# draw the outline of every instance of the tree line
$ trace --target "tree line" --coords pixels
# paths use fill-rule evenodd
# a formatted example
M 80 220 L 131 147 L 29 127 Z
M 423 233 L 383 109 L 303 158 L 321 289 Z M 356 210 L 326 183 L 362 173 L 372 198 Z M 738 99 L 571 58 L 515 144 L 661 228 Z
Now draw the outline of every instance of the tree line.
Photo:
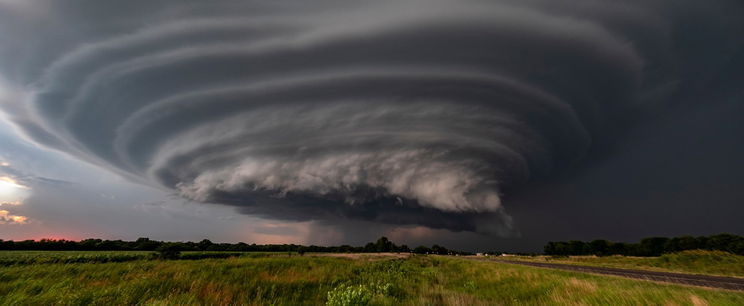
M 49 239 L 16 241 L 0 239 L 0 250 L 51 250 L 60 251 L 64 250 L 73 251 L 156 251 L 166 249 L 176 251 L 220 251 L 243 252 L 296 252 L 300 253 L 311 252 L 354 253 L 383 252 L 410 252 L 424 254 L 457 254 L 464 255 L 469 253 L 450 249 L 437 245 L 431 247 L 419 246 L 413 249 L 405 245 L 397 245 L 384 236 L 374 242 L 370 242 L 363 246 L 342 245 L 338 246 L 327 246 L 287 244 L 248 244 L 243 242 L 233 243 L 214 243 L 207 239 L 196 242 L 171 242 L 152 240 L 148 238 L 140 238 L 134 241 L 89 239 L 79 241 L 60 239 Z
M 605 240 L 597 240 L 586 242 L 576 240 L 570 241 L 548 242 L 544 248 L 545 255 L 593 255 L 602 256 L 615 255 L 638 256 L 659 256 L 665 253 L 672 253 L 687 250 L 701 249 L 710 250 L 718 250 L 740 255 L 744 255 L 744 237 L 731 234 L 723 233 L 718 235 L 696 237 L 688 236 L 684 236 L 671 238 L 663 237 L 651 237 L 642 239 L 639 243 L 635 243 L 613 242 Z

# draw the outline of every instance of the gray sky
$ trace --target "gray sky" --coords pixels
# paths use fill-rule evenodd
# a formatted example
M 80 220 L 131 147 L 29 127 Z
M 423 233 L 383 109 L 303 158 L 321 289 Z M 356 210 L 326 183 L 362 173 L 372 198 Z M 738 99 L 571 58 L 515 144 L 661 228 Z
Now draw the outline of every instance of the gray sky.
M 738 1 L 515 1 L 208 1 L 131 1 L 110 4 L 91 0 L 35 1 L 0 0 L 0 239 L 101 238 L 238 241 L 268 243 L 360 244 L 385 234 L 396 242 L 412 245 L 436 243 L 459 249 L 537 251 L 548 240 L 591 239 L 633 240 L 652 235 L 743 233 L 744 201 L 744 88 L 744 6 Z

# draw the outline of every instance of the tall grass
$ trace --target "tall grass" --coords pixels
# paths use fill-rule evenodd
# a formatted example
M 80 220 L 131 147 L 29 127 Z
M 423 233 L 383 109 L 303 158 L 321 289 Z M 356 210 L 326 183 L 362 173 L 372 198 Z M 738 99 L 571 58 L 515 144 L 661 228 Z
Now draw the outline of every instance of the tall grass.
M 534 257 L 517 257 L 521 260 L 539 261 L 609 267 L 636 269 L 644 269 L 662 271 L 731 276 L 744 277 L 744 256 L 729 253 L 721 251 L 697 250 L 690 250 L 676 253 L 665 254 L 659 257 L 639 257 L 613 256 L 599 257 L 591 256 L 549 257 L 544 256 Z
M 376 260 L 358 260 L 326 257 L 264 256 L 255 257 L 234 257 L 223 259 L 181 260 L 140 260 L 117 263 L 49 263 L 0 267 L 0 305 L 99 305 L 142 304 L 171 305 L 236 305 L 347 305 L 351 302 L 374 305 L 518 305 L 531 304 L 548 305 L 567 304 L 616 305 L 659 304 L 690 305 L 697 302 L 723 305 L 744 305 L 744 293 L 704 289 L 577 273 L 434 256 L 417 256 L 406 259 Z
M 0 251 L 0 266 L 43 264 L 61 263 L 59 264 L 78 263 L 94 263 L 123 262 L 139 260 L 152 260 L 163 259 L 156 252 L 146 251 Z M 285 253 L 257 252 L 229 252 L 207 251 L 187 251 L 170 259 L 189 260 L 196 260 L 212 258 L 251 257 L 251 258 L 273 256 L 284 254 Z
M 0 251 L 0 266 L 21 265 L 44 264 L 61 263 L 59 264 L 78 263 L 91 263 L 122 262 L 147 259 L 152 252 L 126 251 L 100 251 L 94 252 L 72 251 Z

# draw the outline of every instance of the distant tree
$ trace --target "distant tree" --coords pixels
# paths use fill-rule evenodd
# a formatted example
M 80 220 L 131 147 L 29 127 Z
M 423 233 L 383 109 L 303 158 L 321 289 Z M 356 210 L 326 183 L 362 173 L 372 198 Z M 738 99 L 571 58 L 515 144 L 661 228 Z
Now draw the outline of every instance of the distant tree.
M 96 246 L 103 240 L 100 239 L 87 239 L 80 241 L 78 244 L 81 250 L 96 250 Z
M 742 237 L 725 233 L 709 236 L 706 245 L 706 249 L 713 250 L 719 250 L 734 253 L 735 246 L 738 241 L 742 240 Z
M 124 249 L 120 246 L 122 245 L 122 241 L 118 240 L 114 241 L 110 240 L 105 240 L 98 242 L 95 247 L 96 250 L 119 250 Z
M 226 251 L 228 247 L 227 245 L 223 244 L 212 244 L 205 249 L 208 251 Z
M 204 239 L 197 244 L 197 245 L 200 250 L 205 251 L 211 246 L 214 244 L 209 240 L 207 239 Z
M 227 250 L 230 251 L 248 251 L 249 245 L 243 242 L 238 242 L 240 243 L 233 244 L 228 246 Z
M 569 250 L 567 255 L 585 255 L 589 253 L 589 248 L 585 242 L 574 240 L 568 242 L 568 246 Z
M 591 241 L 588 245 L 589 249 L 589 253 L 599 256 L 604 256 L 609 255 L 610 251 L 610 245 L 609 241 L 605 240 L 593 240 L 595 241 Z
M 667 242 L 670 238 L 662 237 L 650 237 L 642 239 L 640 244 L 641 246 L 641 251 L 643 256 L 659 256 L 664 253 L 664 247 Z
M 369 242 L 364 247 L 364 252 L 376 252 L 376 247 L 375 243 Z
M 627 244 L 622 242 L 615 242 L 610 244 L 609 249 L 609 254 L 623 255 L 627 255 L 628 250 L 627 249 Z
M 679 244 L 679 239 L 680 238 L 676 237 L 668 240 L 667 241 L 664 245 L 663 250 L 664 253 L 668 253 L 677 252 L 682 250 Z
M 421 254 L 427 254 L 432 253 L 432 250 L 424 246 L 417 246 L 413 251 L 414 253 Z
M 708 237 L 704 236 L 700 236 L 695 238 L 696 240 L 697 249 L 707 249 Z
M 544 247 L 543 249 L 543 253 L 546 255 L 558 255 L 558 246 L 557 248 L 558 242 L 549 241 Z
M 679 237 L 673 238 L 677 240 L 675 242 L 677 249 L 677 251 L 689 250 L 700 249 L 704 247 L 699 244 L 699 240 L 694 237 L 690 236 L 683 236 Z
M 151 251 L 156 249 L 160 246 L 161 242 L 151 240 L 147 238 L 142 237 L 137 239 L 134 243 L 134 249 L 139 250 L 147 250 Z
M 143 237 L 134 241 L 87 239 L 80 241 L 45 239 L 37 241 L 32 240 L 16 241 L 0 240 L 0 249 L 5 250 L 137 250 L 152 250 L 157 251 L 155 256 L 159 258 L 178 257 L 170 255 L 172 250 L 180 251 L 251 251 L 274 252 L 295 252 L 300 250 L 304 252 L 387 252 L 391 251 L 402 252 L 409 252 L 410 248 L 405 245 L 398 246 L 383 236 L 375 242 L 368 243 L 364 246 L 352 246 L 348 245 L 324 247 L 320 246 L 304 246 L 292 244 L 274 245 L 267 245 L 247 244 L 242 242 L 234 244 L 226 243 L 213 243 L 207 239 L 198 242 L 162 242 Z M 465 254 L 464 252 L 452 251 L 435 244 L 436 253 L 443 254 L 451 253 L 460 254 Z M 421 253 L 433 253 L 432 248 L 420 247 L 415 250 Z
M 444 255 L 448 254 L 448 250 L 445 248 L 436 244 L 432 246 L 431 251 L 431 252 L 435 254 Z
M 159 259 L 176 259 L 180 257 L 181 252 L 178 245 L 174 243 L 163 243 L 156 249 L 157 253 Z
M 375 243 L 375 248 L 377 252 L 389 252 L 393 251 L 394 245 L 388 238 L 383 236 L 383 237 L 379 238 Z
M 733 243 L 732 242 L 731 248 L 733 253 L 736 254 L 740 255 L 744 255 L 744 239 L 739 239 L 739 240 Z
M 349 245 L 341 245 L 339 248 L 339 252 L 348 253 L 352 252 L 354 248 Z

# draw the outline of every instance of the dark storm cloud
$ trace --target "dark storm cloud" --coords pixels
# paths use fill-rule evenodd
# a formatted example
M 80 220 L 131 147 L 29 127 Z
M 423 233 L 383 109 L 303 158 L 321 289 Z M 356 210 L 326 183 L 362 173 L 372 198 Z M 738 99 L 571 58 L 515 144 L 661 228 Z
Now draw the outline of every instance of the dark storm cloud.
M 662 1 L 615 2 L 577 1 L 380 1 L 371 4 L 344 2 L 286 2 L 267 4 L 223 2 L 128 2 L 114 7 L 91 1 L 4 3 L 8 26 L 1 32 L 15 42 L 1 46 L 3 76 L 22 99 L 3 103 L 8 117 L 33 140 L 103 166 L 141 182 L 166 188 L 192 200 L 238 206 L 242 212 L 286 220 L 335 220 L 347 218 L 394 224 L 418 224 L 436 228 L 505 234 L 513 229 L 504 199 L 513 190 L 528 189 L 532 181 L 560 173 L 607 152 L 632 124 L 676 105 L 680 94 L 721 74 L 742 44 L 735 31 L 743 25 L 733 15 L 742 9 L 735 1 L 722 1 L 702 7 L 696 2 Z M 703 46 L 687 48 L 697 38 Z

